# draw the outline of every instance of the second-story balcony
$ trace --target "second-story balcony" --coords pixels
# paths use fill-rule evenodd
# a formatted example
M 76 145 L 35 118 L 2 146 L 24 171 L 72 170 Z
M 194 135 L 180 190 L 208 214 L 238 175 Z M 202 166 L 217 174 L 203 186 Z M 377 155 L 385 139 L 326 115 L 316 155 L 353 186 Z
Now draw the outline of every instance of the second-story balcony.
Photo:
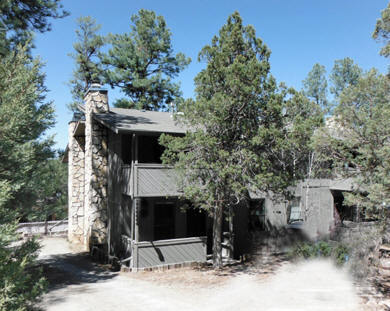
M 148 164 L 138 163 L 136 164 L 123 166 L 122 171 L 122 182 L 123 188 L 122 192 L 127 195 L 134 197 L 152 197 L 175 196 L 179 196 L 180 192 L 177 186 L 177 180 L 175 171 L 173 169 L 161 164 Z

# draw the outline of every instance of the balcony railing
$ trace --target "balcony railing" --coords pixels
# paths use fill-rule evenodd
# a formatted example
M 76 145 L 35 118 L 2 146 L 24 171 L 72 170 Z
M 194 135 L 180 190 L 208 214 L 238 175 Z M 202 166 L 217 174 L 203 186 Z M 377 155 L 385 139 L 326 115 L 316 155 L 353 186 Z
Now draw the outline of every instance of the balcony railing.
M 146 164 L 138 163 L 131 166 L 124 166 L 122 170 L 123 193 L 133 197 L 149 197 L 172 196 L 176 196 L 180 195 L 179 189 L 178 191 L 176 174 L 173 169 L 161 164 Z
M 133 261 L 133 268 L 144 268 L 165 265 L 178 264 L 194 262 L 206 262 L 207 241 L 207 237 L 191 237 L 189 238 L 185 238 L 154 241 L 146 241 L 134 243 L 133 247 L 137 247 L 138 256 Z

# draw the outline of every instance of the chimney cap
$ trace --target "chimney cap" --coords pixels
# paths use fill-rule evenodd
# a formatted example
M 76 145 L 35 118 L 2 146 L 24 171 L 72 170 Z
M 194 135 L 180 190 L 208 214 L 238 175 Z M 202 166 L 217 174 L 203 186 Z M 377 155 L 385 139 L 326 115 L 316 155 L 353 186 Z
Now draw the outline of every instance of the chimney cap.
M 91 84 L 91 88 L 102 88 L 101 84 L 98 82 L 94 82 Z
M 107 90 L 107 89 L 102 87 L 100 83 L 92 83 L 90 87 L 88 89 L 85 94 L 86 96 L 89 92 L 93 91 L 97 91 L 105 93 L 109 92 Z

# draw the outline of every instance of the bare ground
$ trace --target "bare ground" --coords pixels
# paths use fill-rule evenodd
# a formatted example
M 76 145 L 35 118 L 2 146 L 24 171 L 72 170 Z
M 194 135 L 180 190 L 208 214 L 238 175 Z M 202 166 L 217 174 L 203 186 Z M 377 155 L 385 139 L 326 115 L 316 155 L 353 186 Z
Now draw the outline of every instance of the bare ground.
M 65 239 L 57 238 L 43 239 L 43 248 L 40 258 L 51 287 L 42 302 L 42 307 L 48 311 L 77 310 L 113 310 L 117 311 L 128 310 L 229 310 L 330 310 L 334 311 L 361 310 L 369 310 L 358 295 L 356 287 L 345 271 L 337 268 L 329 261 L 310 261 L 296 264 L 286 261 L 280 256 L 266 257 L 257 262 L 226 268 L 221 271 L 215 271 L 208 268 L 186 268 L 173 270 L 135 273 L 123 273 L 113 272 L 91 263 L 87 255 L 70 249 Z

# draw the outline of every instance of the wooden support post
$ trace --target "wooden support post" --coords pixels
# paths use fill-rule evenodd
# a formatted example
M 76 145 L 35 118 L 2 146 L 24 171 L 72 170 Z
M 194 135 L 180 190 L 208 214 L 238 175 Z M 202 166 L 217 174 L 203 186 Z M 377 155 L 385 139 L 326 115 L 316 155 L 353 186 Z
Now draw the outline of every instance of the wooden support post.
M 135 198 L 134 203 L 135 201 L 135 231 L 134 238 L 135 242 L 139 242 L 139 219 L 141 200 L 140 198 Z
M 141 202 L 141 198 L 135 198 L 133 201 L 133 248 L 132 255 L 133 259 L 132 270 L 133 268 L 136 272 L 138 268 L 138 252 L 139 232 L 139 214 Z
M 135 164 L 138 164 L 138 135 L 134 134 L 133 133 L 132 142 L 132 148 L 133 156 L 133 160 Z

